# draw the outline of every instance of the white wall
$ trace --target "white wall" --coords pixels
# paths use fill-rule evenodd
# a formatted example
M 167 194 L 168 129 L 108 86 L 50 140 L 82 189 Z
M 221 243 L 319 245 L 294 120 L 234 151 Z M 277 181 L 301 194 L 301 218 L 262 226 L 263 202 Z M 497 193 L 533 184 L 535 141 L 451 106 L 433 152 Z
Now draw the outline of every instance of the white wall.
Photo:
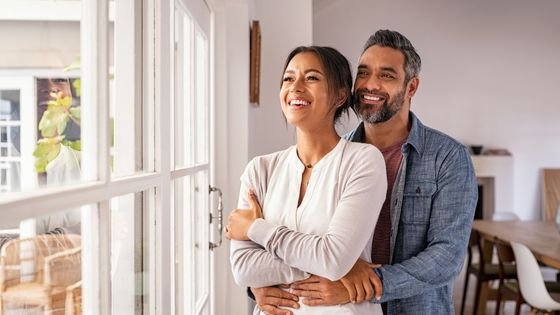
M 370 34 L 381 27 L 398 30 L 409 38 L 418 50 L 423 60 L 423 67 L 419 92 L 413 101 L 412 108 L 424 122 L 453 136 L 466 144 L 481 144 L 487 147 L 508 149 L 514 157 L 514 211 L 525 219 L 536 219 L 541 217 L 541 169 L 545 167 L 560 167 L 560 99 L 554 93 L 558 90 L 560 67 L 560 35 L 560 20 L 557 16 L 560 11 L 560 2 L 553 0 L 541 0 L 537 3 L 520 0 L 462 1 L 431 0 L 427 1 L 342 0 L 315 0 L 314 5 L 313 44 L 334 46 L 346 55 L 355 66 L 363 45 Z
M 80 28 L 78 22 L 58 22 L 36 21 L 0 21 L 0 39 L 2 39 L 2 45 L 0 45 L 0 68 L 53 68 L 62 69 L 72 63 L 80 54 Z
M 295 143 L 295 138 L 293 128 L 287 126 L 282 114 L 279 101 L 279 91 L 283 67 L 286 58 L 291 50 L 300 45 L 312 45 L 312 0 L 290 0 L 282 1 L 262 0 L 255 2 L 255 19 L 260 20 L 262 39 L 260 98 L 260 106 L 251 106 L 249 113 L 249 155 L 252 156 L 265 154 L 284 149 Z
M 248 116 L 249 98 L 248 94 L 249 88 L 249 53 L 249 24 L 253 8 L 253 0 L 220 0 L 214 1 L 214 50 L 215 54 L 214 69 L 214 79 L 216 91 L 214 102 L 214 111 L 215 115 L 214 130 L 216 138 L 215 153 L 216 165 L 214 178 L 216 185 L 223 190 L 224 224 L 226 223 L 230 211 L 236 207 L 239 188 L 239 177 L 248 161 L 248 153 L 249 125 Z M 215 267 L 214 281 L 213 286 L 216 300 L 212 303 L 215 308 L 212 314 L 248 314 L 249 308 L 246 292 L 234 283 L 229 262 L 229 241 L 224 239 L 223 245 L 215 249 L 214 261 Z
M 283 1 L 259 0 L 228 0 L 215 2 L 218 9 L 215 16 L 216 26 L 216 47 L 215 78 L 217 94 L 215 100 L 216 118 L 217 152 L 227 152 L 227 154 L 217 156 L 216 181 L 219 186 L 224 188 L 224 212 L 226 221 L 229 213 L 237 204 L 240 176 L 249 160 L 256 155 L 264 154 L 283 149 L 294 143 L 293 131 L 286 126 L 280 108 L 278 96 L 281 73 L 285 58 L 292 49 L 299 45 L 310 45 L 312 40 L 312 7 L 311 0 L 289 0 Z M 238 286 L 233 282 L 229 260 L 229 242 L 225 241 L 223 246 L 216 250 L 215 260 L 216 266 L 215 289 L 217 296 L 215 314 L 249 314 L 250 310 L 245 289 Z M 259 20 L 262 34 L 261 51 L 261 61 L 260 106 L 249 105 L 249 27 L 252 20 Z

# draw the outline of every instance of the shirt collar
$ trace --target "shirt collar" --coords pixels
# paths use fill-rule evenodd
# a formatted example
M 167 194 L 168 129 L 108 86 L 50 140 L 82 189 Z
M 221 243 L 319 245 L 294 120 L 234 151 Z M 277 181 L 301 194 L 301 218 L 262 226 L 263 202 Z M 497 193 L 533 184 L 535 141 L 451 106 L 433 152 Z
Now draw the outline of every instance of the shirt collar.
M 411 122 L 411 129 L 404 145 L 403 146 L 403 151 L 407 146 L 411 146 L 416 150 L 419 155 L 422 155 L 424 147 L 424 143 L 422 141 L 424 138 L 425 131 L 425 127 L 422 123 L 411 110 L 409 113 L 409 118 Z M 365 131 L 364 122 L 362 121 L 351 135 L 349 140 L 356 142 L 365 142 Z

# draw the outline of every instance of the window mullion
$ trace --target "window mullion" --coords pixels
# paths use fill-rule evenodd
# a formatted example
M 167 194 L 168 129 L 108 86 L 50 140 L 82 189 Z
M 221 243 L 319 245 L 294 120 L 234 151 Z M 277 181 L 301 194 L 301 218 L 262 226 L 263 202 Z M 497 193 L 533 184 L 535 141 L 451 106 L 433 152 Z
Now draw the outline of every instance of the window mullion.
M 155 299 L 156 314 L 174 314 L 174 285 L 175 281 L 174 254 L 174 243 L 173 214 L 171 210 L 171 178 L 170 174 L 171 134 L 169 123 L 171 119 L 171 113 L 174 91 L 173 68 L 172 70 L 174 55 L 173 34 L 170 26 L 174 25 L 173 1 L 160 0 L 156 1 L 155 10 L 155 80 L 154 84 L 155 102 L 155 123 L 156 171 L 161 173 L 161 184 L 156 191 L 156 209 L 155 218 L 156 222 L 155 229 L 155 260 L 153 268 L 156 282 L 154 295 Z
M 81 130 L 82 150 L 82 172 L 84 180 L 96 180 L 105 183 L 110 179 L 109 154 L 109 85 L 108 4 L 108 0 L 84 0 L 82 7 L 81 43 L 82 93 L 82 126 Z M 110 256 L 110 247 L 104 246 L 104 229 L 110 222 L 105 215 L 96 216 L 93 212 L 88 215 L 100 221 L 93 220 L 89 233 L 83 233 L 84 243 L 94 245 L 85 249 L 91 251 L 91 260 L 84 260 L 83 267 L 84 271 L 97 269 L 99 276 L 84 284 L 84 308 L 94 314 L 109 315 L 111 310 L 110 297 L 110 281 L 103 277 L 108 267 L 102 257 Z M 102 211 L 104 202 L 100 202 L 97 210 L 90 209 L 90 211 Z
M 112 252 L 111 251 L 111 230 L 112 225 L 111 218 L 111 200 L 101 201 L 98 205 L 99 217 L 98 233 L 99 239 L 100 262 L 99 267 L 100 291 L 100 314 L 112 314 L 112 296 L 111 292 L 112 288 L 111 283 L 112 279 L 111 274 L 112 274 L 111 259 Z

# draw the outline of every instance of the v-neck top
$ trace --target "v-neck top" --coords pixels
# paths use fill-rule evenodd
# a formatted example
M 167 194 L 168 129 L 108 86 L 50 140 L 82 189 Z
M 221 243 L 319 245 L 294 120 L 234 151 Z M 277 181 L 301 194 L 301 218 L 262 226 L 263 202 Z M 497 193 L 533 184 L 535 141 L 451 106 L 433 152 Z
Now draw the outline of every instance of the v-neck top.
M 264 219 L 255 220 L 248 232 L 250 241 L 231 241 L 231 261 L 235 280 L 242 286 L 258 287 L 289 283 L 307 278 L 312 273 L 336 281 L 349 271 L 359 257 L 370 262 L 372 235 L 386 194 L 387 184 L 384 159 L 381 153 L 372 145 L 342 140 L 314 166 L 305 195 L 299 207 L 298 200 L 302 176 L 305 166 L 298 158 L 295 146 L 272 154 L 256 157 L 250 162 L 241 178 L 241 185 L 238 208 L 248 209 L 247 190 L 252 189 L 263 208 Z M 341 309 L 348 309 L 353 314 L 377 314 L 379 305 L 371 303 L 351 304 L 329 307 L 308 307 L 300 303 L 300 309 L 291 311 L 295 314 L 342 314 Z

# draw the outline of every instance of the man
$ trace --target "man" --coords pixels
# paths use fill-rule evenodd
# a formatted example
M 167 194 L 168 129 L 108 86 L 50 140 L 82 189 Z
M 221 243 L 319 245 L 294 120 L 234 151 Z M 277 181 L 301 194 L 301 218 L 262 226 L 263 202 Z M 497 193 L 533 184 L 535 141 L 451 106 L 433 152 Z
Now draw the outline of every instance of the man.
M 411 100 L 419 87 L 420 58 L 410 41 L 400 33 L 388 30 L 379 30 L 367 40 L 360 59 L 354 87 L 355 111 L 362 120 L 358 127 L 346 136 L 349 140 L 373 144 L 381 150 L 386 160 L 389 191 L 374 233 L 372 261 L 383 265 L 374 269 L 360 259 L 343 279 L 334 282 L 315 276 L 292 285 L 293 293 L 303 298 L 300 302 L 310 305 L 326 305 L 352 302 L 357 303 L 371 298 L 371 286 L 367 280 L 374 284 L 376 298 L 369 302 L 383 303 L 385 314 L 454 314 L 452 294 L 454 280 L 462 268 L 477 200 L 477 184 L 469 154 L 465 147 L 447 135 L 423 125 L 410 110 Z M 292 314 L 289 310 L 280 307 L 297 307 L 294 296 L 277 288 L 251 288 L 262 311 L 268 314 Z

